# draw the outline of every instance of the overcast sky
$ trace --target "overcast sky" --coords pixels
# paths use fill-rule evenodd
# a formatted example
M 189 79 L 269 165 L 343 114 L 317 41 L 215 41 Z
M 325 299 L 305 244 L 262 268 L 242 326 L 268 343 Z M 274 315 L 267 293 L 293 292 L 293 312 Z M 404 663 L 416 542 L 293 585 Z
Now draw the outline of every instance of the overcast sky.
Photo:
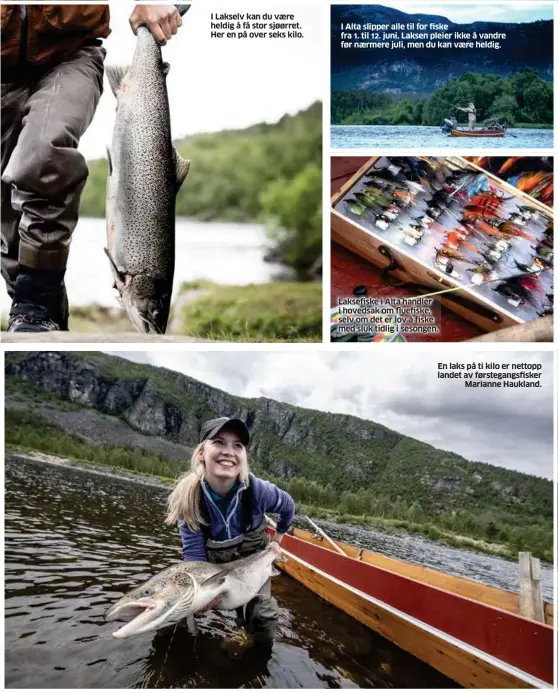
M 538 2 L 529 0 L 501 3 L 486 2 L 482 0 L 477 4 L 446 3 L 400 2 L 396 0 L 388 1 L 377 3 L 384 6 L 391 7 L 410 14 L 416 13 L 443 16 L 456 23 L 465 23 L 479 21 L 530 22 L 541 19 L 552 19 L 554 2 Z
M 551 478 L 553 467 L 553 429 L 552 356 L 551 352 L 514 352 L 462 353 L 451 351 L 413 353 L 397 349 L 369 354 L 361 352 L 217 352 L 119 353 L 120 356 L 172 369 L 235 395 L 254 398 L 262 396 L 307 408 L 349 414 L 380 423 L 392 429 L 440 448 L 458 453 L 468 459 L 486 462 L 526 473 Z M 437 379 L 437 362 L 482 361 L 517 363 L 534 362 L 543 364 L 542 388 L 465 388 L 462 380 Z
M 293 114 L 311 104 L 314 100 L 323 98 L 325 73 L 324 69 L 322 12 L 310 4 L 267 2 L 263 4 L 258 0 L 237 0 L 233 6 L 226 0 L 214 0 L 210 5 L 196 1 L 183 19 L 183 25 L 162 51 L 163 59 L 171 65 L 167 79 L 173 139 L 194 133 L 246 127 L 259 122 L 276 122 L 286 113 Z M 302 27 L 304 39 L 211 39 L 210 12 L 259 13 L 274 13 L 293 14 Z M 107 51 L 106 64 L 130 64 L 136 40 L 127 22 L 135 4 L 126 0 L 110 3 L 112 33 L 103 43 Z M 79 148 L 87 159 L 105 157 L 105 145 L 111 141 L 116 102 L 105 76 L 105 88 L 92 124 L 81 140 Z

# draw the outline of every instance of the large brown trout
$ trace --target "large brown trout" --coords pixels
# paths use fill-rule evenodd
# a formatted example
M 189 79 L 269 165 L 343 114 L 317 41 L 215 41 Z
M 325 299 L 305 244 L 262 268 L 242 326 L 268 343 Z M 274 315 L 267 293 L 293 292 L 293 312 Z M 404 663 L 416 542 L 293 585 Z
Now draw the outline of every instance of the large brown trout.
M 147 28 L 141 25 L 137 31 L 137 43 L 131 67 L 106 67 L 107 77 L 117 101 L 117 111 L 112 143 L 112 150 L 108 149 L 109 169 L 106 210 L 108 246 L 106 250 L 123 307 L 135 328 L 141 332 L 165 333 L 170 310 L 175 258 L 175 205 L 176 195 L 188 172 L 189 162 L 183 159 L 172 146 L 166 78 L 169 67 L 162 59 L 160 47 Z

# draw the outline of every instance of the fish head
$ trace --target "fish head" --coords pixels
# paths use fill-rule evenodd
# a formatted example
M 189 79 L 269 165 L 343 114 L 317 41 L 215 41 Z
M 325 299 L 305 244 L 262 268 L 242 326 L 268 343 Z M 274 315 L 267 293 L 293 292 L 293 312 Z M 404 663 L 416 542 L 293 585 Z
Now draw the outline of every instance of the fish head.
M 148 333 L 164 334 L 166 329 L 170 310 L 171 294 L 165 281 L 142 274 L 128 276 L 125 285 L 120 289 L 121 297 L 121 302 L 132 324 L 139 332 Z
M 198 586 L 194 577 L 184 570 L 184 563 L 165 570 L 129 592 L 107 610 L 105 617 L 105 621 L 126 621 L 126 624 L 113 633 L 114 638 L 124 638 L 154 630 L 177 622 L 191 613 Z

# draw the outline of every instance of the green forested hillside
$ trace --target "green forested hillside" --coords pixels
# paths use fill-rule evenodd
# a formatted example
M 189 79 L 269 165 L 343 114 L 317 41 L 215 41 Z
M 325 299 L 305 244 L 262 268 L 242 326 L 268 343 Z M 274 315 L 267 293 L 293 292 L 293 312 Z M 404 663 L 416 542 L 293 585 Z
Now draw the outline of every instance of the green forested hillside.
M 493 74 L 479 74 L 467 73 L 458 78 L 451 78 L 441 87 L 428 96 L 395 96 L 391 94 L 368 92 L 363 90 L 333 91 L 331 104 L 333 124 L 400 125 L 441 125 L 445 117 L 454 111 L 460 124 L 467 123 L 467 115 L 457 110 L 455 106 L 464 106 L 471 100 L 475 102 L 478 123 L 497 118 L 511 126 L 521 125 L 546 126 L 551 127 L 553 122 L 553 85 L 540 77 L 534 70 L 525 69 L 510 77 Z
M 248 421 L 254 435 L 249 455 L 254 472 L 283 486 L 310 514 L 324 514 L 350 522 L 394 524 L 450 541 L 460 535 L 503 545 L 508 551 L 529 550 L 546 559 L 551 559 L 553 542 L 553 498 L 551 481 L 483 463 L 470 461 L 454 453 L 441 450 L 370 421 L 351 416 L 309 410 L 262 398 L 250 399 L 236 397 L 172 371 L 97 353 L 58 354 L 6 353 L 6 443 L 65 456 L 118 466 L 173 479 L 184 470 L 190 451 L 196 444 L 200 422 L 217 415 L 239 416 Z M 83 433 L 64 423 L 64 417 L 54 422 L 50 413 L 69 406 L 68 399 L 72 400 L 71 408 L 88 406 L 99 412 L 108 412 L 149 439 L 154 433 L 186 446 L 179 459 L 168 459 L 140 447 L 128 448 L 116 437 L 107 444 L 92 444 Z M 114 397 L 115 389 L 123 397 L 121 406 Z M 160 422 L 154 432 L 154 419 Z
M 176 206 L 177 215 L 204 220 L 239 221 L 259 221 L 267 224 L 276 254 L 295 270 L 307 270 L 321 254 L 322 150 L 322 104 L 317 102 L 294 116 L 286 115 L 274 124 L 258 124 L 245 129 L 197 135 L 173 143 L 180 154 L 191 161 L 190 171 L 178 194 Z M 103 159 L 88 162 L 90 174 L 82 196 L 80 214 L 101 217 L 105 215 L 107 161 Z

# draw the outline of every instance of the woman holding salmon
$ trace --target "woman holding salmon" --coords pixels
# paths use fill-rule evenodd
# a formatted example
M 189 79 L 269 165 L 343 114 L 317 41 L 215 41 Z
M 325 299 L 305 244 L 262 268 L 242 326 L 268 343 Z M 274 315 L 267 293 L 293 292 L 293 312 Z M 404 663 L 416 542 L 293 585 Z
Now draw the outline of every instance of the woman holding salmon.
M 178 522 L 184 560 L 223 563 L 243 558 L 263 550 L 269 542 L 266 526 L 265 512 L 278 513 L 277 532 L 272 540 L 280 543 L 294 516 L 294 502 L 291 496 L 270 482 L 260 479 L 249 472 L 246 449 L 250 442 L 250 433 L 244 422 L 239 419 L 222 417 L 205 422 L 200 431 L 200 441 L 191 458 L 191 470 L 180 478 L 168 499 L 168 512 L 165 522 L 170 525 Z M 237 625 L 244 625 L 252 634 L 255 644 L 270 645 L 273 641 L 278 623 L 278 608 L 276 600 L 271 596 L 271 587 L 269 579 L 258 595 L 243 608 L 237 610 Z

